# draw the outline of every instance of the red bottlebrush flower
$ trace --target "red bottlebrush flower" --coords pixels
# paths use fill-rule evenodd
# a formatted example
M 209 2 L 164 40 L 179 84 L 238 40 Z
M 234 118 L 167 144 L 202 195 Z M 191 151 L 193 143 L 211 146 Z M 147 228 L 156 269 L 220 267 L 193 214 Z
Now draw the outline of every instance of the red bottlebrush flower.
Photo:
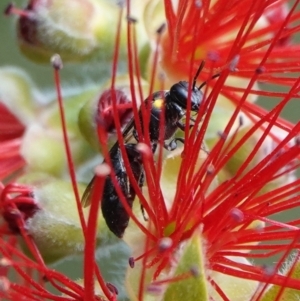
M 39 212 L 46 211 L 46 202 L 39 202 L 43 194 L 43 188 L 39 190 L 35 187 L 31 187 L 24 185 L 11 184 L 1 188 L 1 195 L 0 206 L 1 214 L 6 222 L 1 228 L 1 244 L 0 248 L 1 256 L 0 270 L 2 277 L 0 294 L 1 298 L 9 300 L 38 300 L 42 298 L 49 300 L 83 300 L 89 296 L 95 300 L 116 300 L 116 290 L 112 284 L 105 283 L 97 267 L 96 272 L 98 282 L 94 289 L 94 279 L 89 290 L 83 288 L 83 281 L 79 280 L 75 282 L 62 274 L 46 266 L 43 257 L 40 252 L 44 255 L 46 252 L 38 248 L 40 242 L 37 235 L 33 231 L 31 223 L 38 218 Z M 52 237 L 44 237 L 44 242 L 50 247 L 51 239 L 55 239 L 55 229 L 35 229 L 49 236 L 52 230 Z M 20 249 L 20 245 L 13 236 L 7 236 L 13 234 L 19 234 L 23 239 L 27 249 Z M 39 226 L 55 227 L 55 223 L 49 223 L 51 217 L 44 214 L 44 224 L 40 222 Z M 47 282 L 54 288 L 60 291 L 63 296 L 58 296 L 49 291 L 46 287 Z M 16 282 L 10 282 L 9 274 L 12 270 L 15 274 Z M 58 248 L 63 241 L 56 236 L 56 243 Z M 95 260 L 92 258 L 90 269 L 93 271 Z M 52 253 L 53 256 L 56 251 L 54 248 Z M 45 193 L 49 192 L 46 187 Z M 51 210 L 46 213 L 51 214 Z M 30 256 L 26 255 L 30 251 Z M 56 190 L 59 187 L 55 185 Z
M 88 208 L 82 208 L 81 199 L 85 186 L 78 183 L 80 165 L 72 157 L 78 147 L 93 153 L 84 143 L 76 123 L 85 105 L 82 99 L 64 103 L 60 87 L 59 70 L 62 65 L 58 56 L 54 56 L 55 80 L 59 103 L 58 107 L 43 111 L 40 131 L 47 144 L 40 143 L 40 148 L 50 151 L 50 156 L 40 161 L 42 165 L 55 162 L 61 169 L 44 168 L 41 173 L 40 164 L 32 164 L 27 160 L 28 171 L 18 180 L 21 184 L 1 185 L 1 225 L 0 296 L 9 300 L 119 300 L 118 294 L 125 286 L 130 300 L 232 300 L 298 300 L 300 291 L 299 266 L 299 218 L 280 221 L 275 215 L 295 210 L 299 205 L 299 181 L 294 174 L 299 166 L 300 143 L 299 138 L 300 123 L 292 124 L 278 116 L 293 97 L 299 97 L 299 79 L 292 74 L 299 71 L 300 60 L 294 52 L 299 46 L 291 46 L 292 35 L 300 29 L 293 23 L 299 20 L 299 14 L 294 11 L 296 5 L 287 12 L 279 13 L 281 8 L 286 6 L 286 1 L 248 1 L 239 3 L 235 1 L 172 1 L 164 0 L 164 10 L 167 29 L 158 28 L 155 49 L 150 57 L 150 96 L 143 98 L 141 70 L 146 65 L 144 53 L 139 53 L 136 41 L 135 22 L 127 3 L 127 39 L 129 86 L 128 99 L 132 100 L 134 120 L 123 130 L 122 125 L 122 103 L 118 97 L 119 87 L 116 81 L 118 54 L 122 32 L 121 27 L 123 16 L 120 8 L 110 88 L 103 94 L 101 100 L 108 101 L 114 114 L 101 110 L 83 121 L 86 137 L 95 126 L 105 162 L 95 169 L 95 176 L 88 188 Z M 116 284 L 125 267 L 108 282 L 103 275 L 105 271 L 97 267 L 95 248 L 100 247 L 100 254 L 107 247 L 120 255 L 118 239 L 109 231 L 101 214 L 99 203 L 111 208 L 110 215 L 103 212 L 106 220 L 121 211 L 130 221 L 123 238 L 131 249 L 126 282 Z M 47 263 L 71 255 L 82 254 L 84 265 L 83 280 L 75 281 L 49 267 Z M 252 102 L 259 95 L 280 99 L 279 104 L 268 112 Z M 277 83 L 289 89 L 285 92 L 268 91 L 258 83 Z M 67 155 L 62 165 L 60 151 L 52 152 L 53 141 L 65 146 Z M 116 128 L 117 143 L 111 148 L 107 124 Z M 32 139 L 24 148 L 34 157 L 39 141 Z M 145 11 L 146 19 L 152 19 L 148 12 L 158 3 L 158 9 L 152 12 L 159 13 L 161 2 L 150 1 Z M 22 137 L 24 128 L 2 141 L 12 143 L 14 137 Z M 66 169 L 70 174 L 72 185 L 64 180 Z M 57 290 L 58 294 L 49 292 L 46 281 Z M 267 260 L 275 257 L 277 263 L 270 267 Z M 156 75 L 156 68 L 166 74 L 165 78 Z M 9 277 L 10 270 L 16 272 L 16 281 Z M 87 183 L 93 176 L 85 174 L 83 178 Z M 63 135 L 57 135 L 57 128 L 62 129 Z M 136 156 L 129 152 L 129 142 Z M 283 72 L 293 73 L 287 78 Z M 40 1 L 30 1 L 32 6 Z M 198 75 L 199 66 L 204 67 Z M 139 108 L 139 97 L 143 102 Z M 22 242 L 16 241 L 16 234 Z M 28 126 L 27 133 L 33 128 Z M 294 252 L 292 259 L 287 258 Z
M 286 1 L 253 1 L 237 3 L 233 1 L 180 1 L 176 4 L 171 1 L 164 1 L 166 15 L 167 29 L 162 37 L 159 68 L 166 76 L 168 85 L 183 79 L 191 81 L 201 61 L 206 60 L 206 65 L 199 77 L 199 82 L 206 80 L 212 75 L 219 73 L 223 70 L 230 70 L 230 75 L 223 85 L 218 101 L 221 106 L 224 101 L 222 96 L 236 106 L 241 102 L 241 92 L 248 101 L 256 100 L 258 96 L 266 96 L 281 97 L 277 92 L 257 87 L 257 83 L 264 84 L 266 83 L 288 87 L 293 83 L 293 78 L 282 74 L 288 72 L 299 72 L 298 57 L 299 45 L 286 42 L 292 40 L 294 33 L 298 31 L 297 20 L 299 20 L 298 13 L 294 12 L 298 2 L 294 1 L 292 9 L 288 12 L 288 5 Z M 249 103 L 244 103 L 241 110 L 253 119 L 261 114 L 261 108 Z M 154 2 L 148 12 L 153 18 L 159 9 L 159 2 Z M 212 87 L 215 82 L 208 82 L 208 86 Z M 158 8 L 153 10 L 155 4 Z M 283 53 L 286 59 L 282 59 Z M 257 72 L 256 77 L 253 72 Z
M 218 1 L 214 3 L 203 1 L 198 7 L 194 1 L 179 1 L 177 6 L 170 1 L 165 1 L 168 29 L 162 38 L 160 67 L 171 83 L 189 77 L 191 87 L 199 61 L 206 60 L 205 70 L 211 90 L 206 90 L 203 103 L 196 120 L 193 132 L 185 131 L 185 142 L 182 152 L 170 154 L 161 167 L 161 156 L 155 164 L 145 156 L 144 162 L 149 197 L 140 199 L 149 221 L 145 224 L 141 221 L 137 224 L 142 234 L 137 238 L 137 229 L 128 230 L 125 239 L 133 249 L 136 260 L 140 260 L 140 283 L 133 282 L 139 272 L 129 273 L 129 282 L 140 298 L 150 279 L 157 279 L 156 288 L 161 287 L 162 300 L 176 300 L 184 295 L 191 300 L 211 298 L 215 300 L 245 300 L 244 291 L 233 290 L 231 285 L 224 279 L 216 279 L 215 271 L 231 276 L 258 281 L 248 293 L 247 300 L 261 300 L 269 284 L 285 286 L 274 298 L 278 301 L 284 290 L 290 288 L 299 289 L 299 279 L 280 275 L 279 268 L 293 249 L 297 249 L 298 221 L 279 223 L 268 216 L 299 207 L 298 182 L 291 174 L 298 168 L 299 152 L 299 124 L 291 125 L 279 117 L 280 112 L 293 96 L 298 97 L 298 80 L 292 77 L 283 79 L 279 74 L 282 69 L 291 72 L 299 71 L 297 52 L 292 52 L 300 46 L 291 46 L 280 42 L 299 28 L 290 26 L 299 16 L 294 12 L 297 2 L 290 11 L 271 26 L 260 26 L 258 21 L 265 16 L 269 17 L 278 9 L 279 2 L 268 8 L 266 2 L 251 1 L 242 14 L 240 4 Z M 186 276 L 180 268 L 180 255 L 173 257 L 179 247 L 198 238 L 202 244 L 204 264 L 199 266 L 210 288 L 202 295 L 196 290 L 189 294 L 191 287 L 188 281 L 184 290 L 181 285 Z M 279 83 L 290 87 L 289 92 L 279 95 L 283 98 L 277 107 L 268 112 L 245 100 L 254 95 L 264 95 L 279 97 L 277 93 L 252 88 L 256 82 Z M 271 275 L 264 268 L 252 266 L 246 259 L 266 258 L 281 252 L 282 256 Z M 226 111 L 227 116 L 216 113 L 222 94 L 237 106 Z M 230 85 L 223 84 L 233 71 L 233 76 L 249 79 L 247 83 L 237 80 Z M 211 129 L 221 131 L 218 138 L 216 131 L 214 142 L 208 150 L 205 146 L 207 138 L 211 138 Z M 237 160 L 233 175 L 229 173 L 228 164 L 236 156 Z M 162 251 L 160 246 L 167 236 L 172 239 L 170 246 Z M 217 72 L 221 73 L 216 83 L 208 78 Z M 140 248 L 135 244 L 146 235 L 145 241 Z M 285 61 L 282 56 L 283 50 L 291 54 Z M 239 162 L 241 148 L 246 153 Z M 225 118 L 224 122 L 219 125 L 217 118 Z M 186 272 L 192 277 L 189 267 L 185 266 Z M 240 239 L 239 233 L 244 232 L 243 236 L 245 240 Z M 266 247 L 271 243 L 277 247 Z M 289 241 L 277 242 L 285 238 Z M 177 275 L 179 269 L 183 275 Z M 286 182 L 280 182 L 284 177 Z
M 266 55 L 266 47 L 272 43 L 276 37 L 276 44 L 280 40 L 292 36 L 298 27 L 291 27 L 298 17 L 296 13 L 292 16 L 287 13 L 287 1 L 251 1 L 238 4 L 232 1 L 203 1 L 198 4 L 192 1 L 179 1 L 177 7 L 170 1 L 166 0 L 165 2 L 168 30 L 162 40 L 162 61 L 163 69 L 173 81 L 181 79 L 190 73 L 191 64 L 190 60 L 198 62 L 204 59 L 210 58 L 212 67 L 220 71 L 226 66 L 231 69 L 238 68 L 238 77 L 251 78 L 254 71 L 257 67 L 257 62 Z M 269 73 L 286 69 L 290 66 L 289 70 L 294 70 L 295 66 L 291 67 L 291 62 L 298 60 L 295 54 L 298 45 L 282 48 L 277 46 L 267 58 L 264 67 Z M 288 51 L 289 60 L 278 62 L 282 56 L 282 50 Z M 271 82 L 273 81 L 266 74 L 265 79 Z M 237 58 L 238 66 L 232 65 Z M 298 5 L 295 1 L 294 6 Z
M 207 295 L 217 300 L 242 300 L 246 290 L 248 295 L 246 300 L 260 300 L 265 293 L 269 284 L 275 284 L 287 288 L 300 289 L 298 277 L 288 278 L 279 273 L 279 269 L 292 251 L 298 249 L 299 219 L 283 222 L 270 217 L 299 207 L 299 180 L 293 178 L 292 174 L 299 166 L 299 123 L 290 128 L 290 132 L 279 143 L 273 139 L 273 148 L 269 153 L 265 151 L 268 146 L 267 138 L 272 136 L 280 107 L 269 112 L 250 128 L 236 141 L 226 134 L 221 135 L 213 148 L 207 153 L 203 147 L 204 135 L 193 136 L 193 131 L 182 150 L 165 160 L 163 167 L 144 161 L 145 171 L 149 191 L 147 201 L 142 199 L 142 204 L 148 217 L 147 223 L 139 222 L 140 234 L 132 224 L 125 234 L 125 239 L 133 249 L 141 271 L 140 291 L 149 285 L 149 277 L 156 280 L 156 287 L 161 287 L 165 300 L 173 299 L 180 286 L 180 282 L 184 283 L 185 276 L 183 271 L 190 274 L 188 278 L 194 277 L 189 271 L 190 260 L 178 276 L 175 272 L 182 258 L 176 252 L 191 242 L 202 245 L 199 249 L 204 262 L 202 266 L 196 260 L 199 272 L 211 286 Z M 236 166 L 236 171 L 233 176 L 225 172 L 226 181 L 220 182 L 219 176 L 226 170 L 226 165 L 249 140 L 255 143 L 249 146 L 247 156 L 241 164 Z M 250 264 L 252 260 L 270 258 L 275 255 L 281 256 L 271 273 L 267 272 L 266 268 Z M 232 283 L 237 278 L 249 280 L 249 290 L 237 289 Z M 253 157 L 265 148 L 264 156 L 256 164 L 251 162 Z M 254 140 L 254 135 L 263 123 L 267 128 Z M 207 125 L 199 124 L 198 131 L 203 134 Z M 161 247 L 167 236 L 170 240 L 168 247 Z M 137 277 L 134 271 L 132 276 L 128 275 L 135 288 L 133 279 Z M 189 294 L 190 299 L 197 296 L 196 288 L 194 293 Z M 137 241 L 141 241 L 145 237 L 145 243 L 137 245 Z M 200 280 L 195 280 L 195 289 L 199 284 Z M 298 80 L 295 80 L 295 89 L 298 85 Z M 225 275 L 236 277 L 226 279 Z M 267 192 L 263 189 L 269 186 Z M 186 293 L 185 289 L 180 289 Z
M 0 123 L 0 142 L 1 146 L 0 167 L 0 179 L 4 180 L 12 176 L 15 172 L 19 172 L 25 164 L 24 160 L 20 154 L 21 138 L 25 130 L 24 126 L 7 108 L 3 103 L 0 103 L 0 114 L 2 117 Z

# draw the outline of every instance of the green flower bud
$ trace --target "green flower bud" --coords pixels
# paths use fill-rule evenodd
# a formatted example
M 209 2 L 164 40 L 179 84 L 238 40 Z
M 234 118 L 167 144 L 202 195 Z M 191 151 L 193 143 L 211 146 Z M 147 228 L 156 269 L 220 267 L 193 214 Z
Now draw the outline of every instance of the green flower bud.
M 101 149 L 99 142 L 97 131 L 97 123 L 101 123 L 105 128 L 105 129 L 108 134 L 108 147 L 112 146 L 116 141 L 116 134 L 113 111 L 112 112 L 113 93 L 111 92 L 110 83 L 106 83 L 100 90 L 102 91 L 97 96 L 90 99 L 82 108 L 79 113 L 78 120 L 78 125 L 82 134 L 93 148 L 97 150 Z M 116 81 L 115 95 L 116 99 L 116 104 L 118 108 L 118 114 L 122 127 L 125 127 L 133 116 L 132 110 L 130 86 L 130 81 L 129 76 L 125 75 L 117 78 Z M 140 98 L 138 92 L 138 87 L 136 83 L 135 88 L 136 97 L 138 108 L 140 105 Z M 148 86 L 146 82 L 142 81 L 141 83 L 144 95 L 146 95 Z
M 300 290 L 298 289 L 294 289 L 286 287 L 281 292 L 282 288 L 283 287 L 275 285 L 271 285 L 267 291 L 264 295 L 261 300 L 264 301 L 272 301 L 278 299 L 278 295 L 281 291 L 280 300 L 283 301 L 298 301 L 300 298 Z M 300 278 L 300 269 L 299 258 L 295 253 L 293 257 L 293 258 L 288 262 L 284 265 L 284 269 L 283 274 L 287 276 L 288 278 L 293 279 L 299 280 Z M 292 268 L 292 273 L 291 271 Z
M 40 111 L 37 121 L 28 127 L 23 139 L 21 149 L 21 153 L 28 165 L 29 170 L 37 172 L 44 172 L 58 177 L 68 173 L 65 147 L 61 124 L 61 118 L 57 102 L 55 101 Z M 69 96 L 64 99 L 64 110 L 68 139 L 71 147 L 73 163 L 77 164 L 81 164 L 95 156 L 95 152 L 91 148 L 82 136 L 78 127 L 77 120 L 78 113 L 81 108 L 83 103 L 95 93 L 95 89 L 91 88 L 73 96 Z
M 173 283 L 168 284 L 166 291 L 162 300 L 167 301 L 176 301 L 182 300 L 183 296 L 185 300 L 205 301 L 209 299 L 208 294 L 208 290 L 207 286 L 208 282 L 206 278 L 205 263 L 205 259 L 203 249 L 203 241 L 197 232 L 189 241 L 185 247 L 182 253 L 178 259 L 178 264 L 173 272 L 175 278 L 185 274 L 190 273 L 191 275 L 185 279 L 180 280 Z M 193 276 L 193 271 L 198 274 Z
M 42 172 L 56 176 L 62 176 L 66 170 L 67 166 L 67 163 L 63 141 L 61 135 L 59 135 L 54 132 L 47 130 L 36 124 L 32 124 L 27 130 L 22 141 L 21 149 L 20 151 L 22 156 L 25 160 L 28 166 L 29 170 L 37 172 Z
M 34 215 L 26 220 L 26 228 L 28 232 L 33 238 L 41 254 L 46 262 L 53 262 L 68 256 L 82 254 L 85 243 L 83 232 L 80 222 L 72 186 L 69 182 L 59 180 L 39 174 L 29 174 L 22 177 L 19 181 L 35 183 L 33 191 L 35 200 L 40 209 L 36 211 Z M 113 234 L 109 231 L 101 214 L 99 214 L 98 225 L 99 232 L 97 238 L 97 245 L 100 246 L 103 241 L 106 243 L 110 240 L 116 240 Z M 85 185 L 78 185 L 81 196 L 85 188 Z M 83 209 L 86 220 L 88 216 L 89 208 Z
M 21 51 L 29 58 L 37 62 L 44 62 L 48 63 L 51 56 L 55 53 L 59 53 L 64 61 L 81 61 L 90 57 L 99 56 L 104 60 L 109 61 L 112 57 L 114 51 L 116 34 L 119 12 L 119 7 L 111 2 L 103 0 L 54 0 L 50 1 L 31 1 L 27 7 L 27 16 L 20 17 L 18 24 L 18 40 Z M 125 54 L 126 26 L 122 26 L 122 37 L 121 48 Z
M 171 301 L 181 300 L 184 295 L 186 300 L 199 300 L 199 301 L 212 299 L 218 301 L 223 300 L 211 286 L 207 278 L 208 275 L 218 285 L 228 298 L 229 300 L 238 301 L 250 300 L 253 295 L 256 291 L 259 284 L 258 282 L 231 276 L 212 271 L 208 272 L 206 265 L 205 252 L 206 251 L 205 247 L 206 243 L 200 233 L 196 232 L 194 235 L 181 249 L 176 260 L 177 264 L 170 273 L 169 278 L 178 277 L 190 274 L 189 276 L 178 281 L 172 282 L 166 286 L 166 291 L 162 300 L 166 301 L 173 300 Z M 250 265 L 250 264 L 245 258 L 229 258 L 232 260 Z
M 73 159 L 75 163 L 82 163 L 95 155 L 95 152 L 91 148 L 82 135 L 78 125 L 78 115 L 85 102 L 89 99 L 93 98 L 96 93 L 97 89 L 96 87 L 89 87 L 79 92 L 73 93 L 64 97 L 64 112 L 68 136 L 69 141 L 71 146 Z M 57 101 L 54 101 L 50 106 L 46 108 L 40 116 L 40 121 L 46 129 L 54 133 L 62 139 L 61 117 Z
M 35 101 L 41 98 L 41 94 L 37 91 L 32 81 L 28 75 L 22 70 L 18 68 L 14 67 L 0 67 L 0 99 L 9 110 L 25 125 L 34 119 Z

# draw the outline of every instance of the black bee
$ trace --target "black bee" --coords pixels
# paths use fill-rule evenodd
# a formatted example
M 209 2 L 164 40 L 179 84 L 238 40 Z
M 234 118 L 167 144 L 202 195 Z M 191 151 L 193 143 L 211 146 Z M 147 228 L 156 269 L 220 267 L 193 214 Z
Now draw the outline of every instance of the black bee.
M 123 235 L 129 221 L 129 216 L 121 201 L 120 200 L 110 175 L 108 175 L 105 181 L 101 204 L 102 213 L 108 227 L 117 237 L 121 238 Z M 111 161 L 111 165 L 115 173 L 115 177 L 130 208 L 131 208 L 136 194 L 129 180 L 119 145 L 116 143 L 111 149 L 109 153 Z M 135 179 L 141 188 L 144 182 L 143 167 L 140 156 L 140 154 L 136 148 L 136 144 L 127 143 L 129 144 L 125 144 L 125 149 L 130 163 L 130 167 L 133 173 Z M 94 176 L 86 189 L 84 193 L 81 201 L 84 207 L 89 206 L 91 194 L 95 182 L 95 178 Z
M 168 143 L 166 141 L 173 137 L 177 129 L 185 130 L 185 126 L 181 121 L 186 115 L 186 110 L 188 106 L 188 95 L 189 97 L 191 112 L 198 112 L 203 99 L 203 93 L 201 89 L 206 83 L 205 81 L 200 87 L 196 87 L 196 81 L 199 74 L 204 66 L 204 62 L 202 62 L 194 78 L 192 86 L 186 81 L 181 81 L 173 85 L 170 90 L 167 90 L 155 92 L 145 100 L 145 108 L 150 111 L 149 126 L 148 124 L 149 132 L 149 139 L 152 144 L 158 144 L 160 136 L 160 131 L 163 130 L 163 134 L 164 148 L 173 151 L 177 146 L 176 140 L 177 141 L 185 142 L 183 139 L 177 138 Z M 134 120 L 132 121 L 133 135 L 138 142 L 139 139 Z M 143 133 L 144 133 L 144 123 L 141 110 L 139 111 L 139 118 Z M 162 113 L 164 110 L 164 116 L 163 129 L 159 128 L 161 124 L 160 120 Z M 213 78 L 220 75 L 216 74 Z M 190 87 L 192 91 L 188 91 Z
M 203 100 L 203 93 L 201 89 L 207 82 L 202 83 L 199 87 L 196 87 L 196 81 L 199 74 L 204 66 L 204 61 L 200 66 L 195 76 L 191 88 L 189 92 L 189 83 L 185 81 L 181 81 L 173 85 L 170 90 L 160 91 L 154 93 L 145 100 L 145 107 L 150 113 L 148 127 L 152 152 L 154 153 L 159 142 L 160 135 L 160 131 L 163 130 L 163 134 L 164 148 L 173 151 L 177 146 L 177 141 L 185 142 L 180 138 L 176 138 L 168 142 L 166 141 L 172 138 L 178 128 L 184 131 L 185 125 L 180 121 L 185 117 L 189 100 L 191 111 L 198 112 Z M 103 195 L 101 203 L 102 213 L 110 230 L 118 237 L 122 237 L 129 221 L 129 216 L 122 204 L 115 189 L 110 176 L 108 176 L 105 183 Z M 124 130 L 123 133 L 126 151 L 133 174 L 140 187 L 144 185 L 144 171 L 139 152 L 135 149 L 135 144 L 125 142 L 129 140 L 132 135 L 137 142 L 141 141 L 137 131 L 136 120 L 132 119 Z M 119 146 L 118 141 L 109 152 L 113 168 L 118 182 L 129 206 L 131 207 L 136 194 L 129 180 Z M 90 194 L 93 187 L 94 177 L 87 187 L 82 198 L 83 205 L 86 206 L 90 203 Z M 139 114 L 139 120 L 143 134 L 145 125 L 142 112 L 140 109 Z M 160 120 L 163 111 L 164 115 L 163 129 L 159 128 L 161 124 Z M 212 78 L 219 76 L 219 74 L 215 74 Z M 190 99 L 187 98 L 190 94 Z

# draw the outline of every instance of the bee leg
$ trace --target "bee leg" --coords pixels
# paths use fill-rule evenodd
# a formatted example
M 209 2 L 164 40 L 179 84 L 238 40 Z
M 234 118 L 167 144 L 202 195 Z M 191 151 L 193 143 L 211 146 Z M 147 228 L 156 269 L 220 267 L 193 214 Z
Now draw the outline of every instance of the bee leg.
M 175 138 L 174 140 L 177 142 L 178 141 L 182 143 L 183 145 L 185 143 L 185 139 L 183 138 Z
M 179 128 L 183 131 L 185 131 L 186 125 L 187 124 L 184 124 L 178 121 L 176 124 L 178 127 Z M 195 124 L 189 124 L 189 129 L 191 129 L 194 125 Z
M 141 190 L 144 184 L 145 179 L 144 172 L 142 172 L 139 179 L 138 184 L 140 188 Z M 146 215 L 145 210 L 142 204 L 140 204 L 141 211 L 143 216 L 144 221 L 148 221 L 148 219 Z

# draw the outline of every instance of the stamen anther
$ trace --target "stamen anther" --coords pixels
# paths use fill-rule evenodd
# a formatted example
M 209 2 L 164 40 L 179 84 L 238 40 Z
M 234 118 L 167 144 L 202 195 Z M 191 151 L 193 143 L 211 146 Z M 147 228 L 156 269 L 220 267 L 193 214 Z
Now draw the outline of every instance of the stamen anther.
M 55 70 L 61 70 L 63 67 L 63 63 L 61 58 L 59 54 L 54 54 L 51 58 L 50 62 L 51 62 L 52 65 Z

